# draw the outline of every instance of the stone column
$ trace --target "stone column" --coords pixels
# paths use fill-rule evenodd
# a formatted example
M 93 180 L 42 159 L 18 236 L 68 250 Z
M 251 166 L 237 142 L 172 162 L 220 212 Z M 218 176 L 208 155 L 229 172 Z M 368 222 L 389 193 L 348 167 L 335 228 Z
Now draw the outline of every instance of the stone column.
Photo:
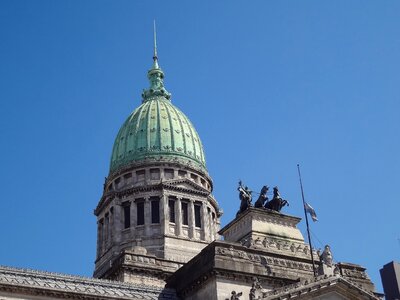
M 165 212 L 164 212 L 166 208 L 165 203 L 164 195 L 162 195 L 158 198 L 160 199 L 160 229 L 161 235 L 165 234 L 166 231 L 164 230 L 166 229 L 165 224 Z
M 101 224 L 99 220 L 97 222 L 97 254 L 96 256 L 97 258 L 100 257 L 101 253 Z
M 215 240 L 214 225 L 212 217 L 212 209 L 210 209 L 210 211 L 208 213 L 209 223 L 210 237 L 210 241 L 211 241 Z
M 109 232 L 109 215 L 108 211 L 105 215 L 104 220 L 104 224 L 105 232 L 104 237 L 105 235 L 105 245 L 107 249 L 109 244 L 110 244 L 109 235 L 110 237 Z
M 189 221 L 189 238 L 195 238 L 195 224 L 194 207 L 194 200 L 190 199 L 189 206 L 189 211 L 188 215 Z
M 202 239 L 206 241 L 209 241 L 210 239 L 210 229 L 208 219 L 207 207 L 205 203 L 203 201 L 202 206 L 201 212 L 202 232 Z
M 132 199 L 130 202 L 130 217 L 131 225 L 130 223 L 131 231 L 130 236 L 133 238 L 135 238 L 136 234 L 137 218 L 137 208 L 135 200 L 136 199 Z
M 181 201 L 181 197 L 177 197 L 176 199 L 175 206 L 175 212 L 176 230 L 176 236 L 181 236 L 182 234 L 182 216 Z
M 112 230 L 114 230 L 114 244 L 119 245 L 121 241 L 121 233 L 123 226 L 122 207 L 120 203 L 119 202 L 114 204 L 114 221 L 113 223 L 114 225 Z
M 111 210 L 110 208 L 109 221 L 109 239 L 111 247 L 113 245 L 114 231 L 114 208 L 113 206 Z
M 144 208 L 144 221 L 145 227 L 144 232 L 145 236 L 150 236 L 151 234 L 151 230 L 150 226 L 151 222 L 151 207 L 149 199 L 149 197 L 145 197 Z
M 102 248 L 101 252 L 104 253 L 106 248 L 105 239 L 105 221 L 104 216 L 101 220 L 101 250 Z
M 167 195 L 163 194 L 160 199 L 161 203 L 162 203 L 160 208 L 161 210 L 161 233 L 168 234 L 169 234 L 169 207 L 168 200 L 169 200 Z

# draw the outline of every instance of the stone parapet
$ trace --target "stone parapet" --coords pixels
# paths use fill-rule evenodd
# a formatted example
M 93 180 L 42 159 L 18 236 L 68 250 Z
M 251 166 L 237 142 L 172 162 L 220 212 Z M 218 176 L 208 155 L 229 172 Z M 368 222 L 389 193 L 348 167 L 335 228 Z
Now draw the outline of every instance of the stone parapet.
M 254 207 L 248 209 L 241 214 L 219 231 L 226 241 L 246 243 L 260 239 L 269 238 L 295 242 L 300 243 L 304 243 L 304 239 L 300 231 L 297 227 L 297 225 L 301 220 L 301 218 L 294 217 L 276 212 L 272 210 L 260 208 L 252 208 Z
M 146 284 L 159 287 L 163 287 L 165 284 L 165 279 L 167 278 L 183 265 L 182 264 L 168 260 L 159 258 L 153 255 L 148 255 L 146 249 L 138 246 L 137 249 L 131 250 L 125 250 L 112 261 L 97 269 L 94 276 L 100 278 L 107 278 L 124 282 L 128 282 L 136 284 Z

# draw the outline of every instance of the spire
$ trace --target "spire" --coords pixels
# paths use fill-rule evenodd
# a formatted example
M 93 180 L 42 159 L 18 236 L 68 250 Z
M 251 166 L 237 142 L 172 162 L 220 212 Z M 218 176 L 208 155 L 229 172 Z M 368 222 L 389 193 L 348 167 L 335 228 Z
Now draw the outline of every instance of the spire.
M 157 69 L 159 68 L 158 64 L 157 47 L 157 42 L 156 27 L 156 23 L 154 19 L 153 26 L 153 30 L 154 44 L 154 48 L 153 61 L 154 61 L 153 65 L 153 69 Z
M 156 24 L 154 19 L 153 28 L 154 45 L 153 60 L 153 64 L 152 68 L 148 72 L 148 78 L 150 82 L 150 88 L 143 91 L 142 96 L 142 102 L 146 102 L 146 101 L 161 97 L 170 101 L 171 95 L 164 87 L 164 81 L 163 83 L 164 76 L 163 72 L 159 66 L 158 62 L 157 45 Z

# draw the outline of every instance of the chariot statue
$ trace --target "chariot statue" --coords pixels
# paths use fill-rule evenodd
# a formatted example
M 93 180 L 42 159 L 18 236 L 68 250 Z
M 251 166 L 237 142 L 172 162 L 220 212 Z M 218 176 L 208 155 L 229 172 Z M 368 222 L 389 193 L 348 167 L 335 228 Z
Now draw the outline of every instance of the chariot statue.
M 261 190 L 260 193 L 260 195 L 256 202 L 255 201 L 254 207 L 258 208 L 262 208 L 264 207 L 264 203 L 268 201 L 267 192 L 268 194 L 269 187 L 266 185 L 264 185 Z
M 238 192 L 239 190 L 239 198 L 241 202 L 239 212 L 238 210 L 237 216 L 241 213 L 248 209 L 250 207 L 251 207 L 252 196 L 252 192 L 247 186 L 243 186 L 242 181 L 239 181 Z
M 287 205 L 289 206 L 289 202 L 288 201 L 281 198 L 277 185 L 273 189 L 273 196 L 272 200 L 268 201 L 264 206 L 265 208 L 270 209 L 275 211 L 280 212 L 283 207 Z

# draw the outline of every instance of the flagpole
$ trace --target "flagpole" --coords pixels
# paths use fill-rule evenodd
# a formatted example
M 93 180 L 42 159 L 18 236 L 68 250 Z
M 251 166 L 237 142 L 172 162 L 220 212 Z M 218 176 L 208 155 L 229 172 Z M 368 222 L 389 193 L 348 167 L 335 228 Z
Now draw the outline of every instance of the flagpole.
M 303 205 L 306 222 L 307 231 L 310 248 L 311 257 L 313 269 L 314 277 L 318 276 L 317 275 L 314 258 L 313 255 L 313 250 L 312 246 L 310 233 L 309 226 L 308 218 L 306 208 L 304 194 L 301 176 L 299 163 L 297 165 L 298 173 L 299 177 L 301 190 Z

